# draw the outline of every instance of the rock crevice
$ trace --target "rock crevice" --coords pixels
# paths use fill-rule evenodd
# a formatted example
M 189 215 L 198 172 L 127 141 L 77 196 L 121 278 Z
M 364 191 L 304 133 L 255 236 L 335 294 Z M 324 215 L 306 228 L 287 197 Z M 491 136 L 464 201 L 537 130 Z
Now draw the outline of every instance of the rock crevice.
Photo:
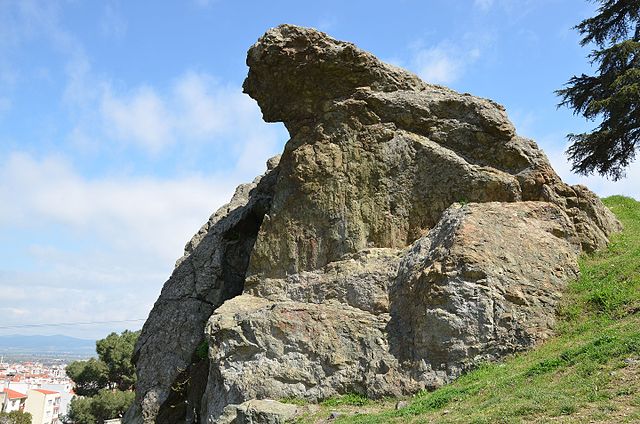
M 134 351 L 134 358 L 138 372 L 136 387 L 136 403 L 127 415 L 129 422 L 179 422 L 205 422 L 199 418 L 202 397 L 207 382 L 209 367 L 206 348 L 199 355 L 196 351 L 207 344 L 204 334 L 206 322 L 216 308 L 225 301 L 242 293 L 249 257 L 254 245 L 261 222 L 269 209 L 275 180 L 277 176 L 277 167 L 273 165 L 272 169 L 252 183 L 239 186 L 230 202 L 218 210 L 186 245 L 184 256 L 178 260 L 170 278 L 166 283 L 145 324 Z

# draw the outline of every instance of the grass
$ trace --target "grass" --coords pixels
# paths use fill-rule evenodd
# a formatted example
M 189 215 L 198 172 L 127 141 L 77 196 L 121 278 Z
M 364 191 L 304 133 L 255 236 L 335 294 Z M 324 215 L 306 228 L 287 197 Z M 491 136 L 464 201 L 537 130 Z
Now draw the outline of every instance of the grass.
M 322 406 L 333 407 L 345 405 L 356 406 L 364 406 L 370 403 L 369 399 L 362 395 L 353 393 L 351 394 L 347 394 L 343 396 L 329 398 L 320 403 Z
M 560 308 L 557 335 L 534 350 L 506 359 L 503 363 L 485 364 L 448 385 L 432 392 L 422 392 L 407 400 L 409 405 L 397 411 L 394 407 L 396 400 L 370 401 L 355 394 L 324 401 L 316 411 L 300 419 L 302 423 L 322 422 L 332 410 L 345 413 L 332 422 L 370 424 L 397 423 L 474 423 L 569 422 L 600 422 L 623 423 L 640 422 L 640 203 L 630 198 L 614 196 L 603 200 L 625 226 L 624 232 L 611 236 L 611 243 L 606 250 L 580 258 L 581 278 L 571 283 Z

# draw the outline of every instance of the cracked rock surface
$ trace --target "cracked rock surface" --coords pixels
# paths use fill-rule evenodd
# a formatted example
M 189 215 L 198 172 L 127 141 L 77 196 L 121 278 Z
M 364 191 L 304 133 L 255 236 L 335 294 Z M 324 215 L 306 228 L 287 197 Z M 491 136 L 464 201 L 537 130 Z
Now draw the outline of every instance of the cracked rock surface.
M 444 385 L 478 363 L 531 347 L 552 334 L 556 307 L 567 282 L 578 275 L 577 254 L 606 246 L 608 235 L 621 227 L 612 214 L 588 188 L 564 184 L 534 141 L 518 136 L 503 107 L 494 102 L 427 83 L 407 71 L 383 63 L 370 54 L 313 29 L 284 25 L 269 30 L 248 52 L 249 71 L 243 90 L 257 101 L 267 122 L 283 121 L 291 136 L 281 156 L 269 161 L 267 173 L 250 184 L 240 186 L 230 203 L 218 211 L 189 243 L 146 322 L 135 352 L 138 375 L 135 404 L 124 419 L 128 423 L 176 422 L 213 423 L 238 419 L 252 400 L 298 397 L 314 401 L 355 391 L 374 398 L 411 393 Z
M 166 283 L 145 324 L 134 351 L 138 378 L 136 384 L 136 402 L 127 415 L 132 422 L 155 422 L 156 418 L 163 417 L 169 422 L 175 419 L 174 410 L 181 419 L 187 416 L 193 423 L 197 421 L 201 398 L 206 380 L 208 364 L 200 364 L 194 354 L 198 346 L 204 342 L 204 330 L 206 322 L 214 310 L 226 300 L 242 293 L 248 260 L 260 225 L 270 202 L 276 171 L 272 169 L 252 183 L 239 186 L 230 202 L 218 210 L 189 242 L 186 246 L 184 256 L 178 260 L 172 275 Z M 185 392 L 172 397 L 172 389 L 187 382 L 194 383 L 182 388 Z

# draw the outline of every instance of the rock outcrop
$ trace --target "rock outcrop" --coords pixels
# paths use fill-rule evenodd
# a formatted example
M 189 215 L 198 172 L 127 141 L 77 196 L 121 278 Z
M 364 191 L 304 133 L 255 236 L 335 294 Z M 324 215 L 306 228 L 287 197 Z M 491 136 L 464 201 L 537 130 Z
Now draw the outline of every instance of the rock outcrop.
M 247 400 L 299 397 L 315 401 L 338 394 L 357 392 L 372 397 L 406 394 L 444 384 L 481 361 L 492 360 L 537 344 L 552 333 L 556 306 L 567 283 L 578 274 L 577 254 L 606 246 L 608 234 L 620 228 L 615 218 L 588 188 L 564 184 L 534 142 L 517 135 L 503 108 L 494 102 L 423 82 L 415 75 L 383 63 L 370 54 L 313 29 L 284 25 L 268 31 L 249 51 L 245 92 L 257 101 L 267 122 L 283 121 L 291 136 L 281 157 L 270 160 L 267 173 L 250 185 L 240 186 L 230 204 L 219 210 L 189 243 L 146 322 L 136 349 L 138 376 L 136 402 L 124 422 L 223 422 L 230 413 L 248 417 Z

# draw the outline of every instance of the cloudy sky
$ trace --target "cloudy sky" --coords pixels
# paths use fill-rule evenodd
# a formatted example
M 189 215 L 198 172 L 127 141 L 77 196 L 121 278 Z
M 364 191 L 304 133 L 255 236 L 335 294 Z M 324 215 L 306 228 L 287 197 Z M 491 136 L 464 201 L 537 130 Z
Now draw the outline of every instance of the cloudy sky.
M 536 139 L 565 180 L 584 183 L 603 196 L 620 192 L 640 199 L 640 163 L 631 166 L 627 179 L 614 183 L 595 177 L 584 179 L 571 174 L 564 155 L 566 133 L 583 131 L 596 125 L 555 107 L 559 99 L 552 93 L 574 74 L 589 71 L 589 66 L 572 25 L 593 14 L 594 6 L 585 0 L 401 0 L 394 2 L 368 0 L 307 2 L 202 0 L 164 1 L 0 0 L 0 334 L 65 334 L 96 339 L 125 328 L 140 328 L 141 320 L 106 324 L 24 327 L 32 324 L 139 320 L 145 318 L 188 239 L 218 206 L 229 198 L 235 186 L 263 172 L 266 159 L 281 150 L 288 136 L 282 124 L 265 124 L 255 103 L 241 92 L 247 48 L 267 29 L 283 22 L 316 27 L 340 39 L 349 40 L 387 61 L 409 69 L 427 80 L 504 103 L 520 134 Z

